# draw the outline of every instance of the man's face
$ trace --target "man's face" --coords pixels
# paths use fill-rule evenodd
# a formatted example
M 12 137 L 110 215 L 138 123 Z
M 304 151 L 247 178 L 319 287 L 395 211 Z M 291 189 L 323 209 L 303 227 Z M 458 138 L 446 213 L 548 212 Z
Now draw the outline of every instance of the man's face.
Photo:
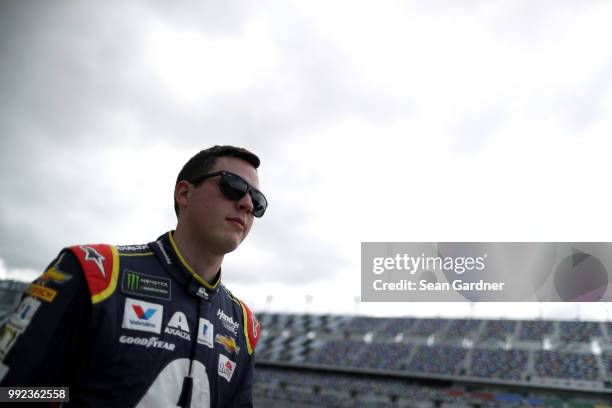
M 205 179 L 197 188 L 192 186 L 187 194 L 187 206 L 181 209 L 181 217 L 180 221 L 191 233 L 191 239 L 199 240 L 197 244 L 218 255 L 223 255 L 236 249 L 249 233 L 253 222 L 253 206 L 250 194 L 246 194 L 239 201 L 233 201 L 225 197 L 219 188 L 220 176 Z M 259 190 L 259 181 L 256 169 L 247 162 L 237 158 L 229 157 L 220 157 L 209 172 L 226 171 L 233 173 L 241 177 L 255 188 Z

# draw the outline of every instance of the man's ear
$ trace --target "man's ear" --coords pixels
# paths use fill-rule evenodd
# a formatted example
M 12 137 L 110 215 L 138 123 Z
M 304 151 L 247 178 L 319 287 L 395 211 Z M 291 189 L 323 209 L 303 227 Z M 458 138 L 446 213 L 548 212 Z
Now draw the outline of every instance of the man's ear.
M 176 184 L 174 192 L 174 197 L 179 207 L 186 207 L 188 202 L 189 195 L 193 189 L 193 185 L 185 180 L 181 180 Z

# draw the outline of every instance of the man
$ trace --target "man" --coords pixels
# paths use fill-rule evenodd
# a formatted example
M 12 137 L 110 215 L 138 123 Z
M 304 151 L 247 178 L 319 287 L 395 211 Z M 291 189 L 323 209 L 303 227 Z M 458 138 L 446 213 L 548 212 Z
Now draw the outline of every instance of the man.
M 79 245 L 64 249 L 41 277 L 28 288 L 18 308 L 8 320 L 0 334 L 0 386 L 69 386 L 71 406 L 134 407 L 233 407 L 252 406 L 252 379 L 255 347 L 259 337 L 259 324 L 247 306 L 231 294 L 221 283 L 221 265 L 225 254 L 235 250 L 250 232 L 254 217 L 262 217 L 268 203 L 260 191 L 257 171 L 259 159 L 247 150 L 230 146 L 215 146 L 197 154 L 186 163 L 178 176 L 174 191 L 175 209 L 178 219 L 176 229 L 145 245 L 116 246 L 104 245 Z

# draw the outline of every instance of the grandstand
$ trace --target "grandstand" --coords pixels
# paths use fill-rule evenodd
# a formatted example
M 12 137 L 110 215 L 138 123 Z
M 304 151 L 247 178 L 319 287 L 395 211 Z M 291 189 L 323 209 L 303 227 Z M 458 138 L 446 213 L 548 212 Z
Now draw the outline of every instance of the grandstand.
M 16 308 L 22 293 L 28 285 L 27 283 L 10 280 L 0 280 L 0 324 L 3 324 L 6 317 L 14 308 Z
M 539 320 L 521 320 L 382 318 L 358 316 L 258 313 L 262 329 L 257 351 L 254 390 L 256 407 L 422 407 L 563 407 L 588 408 L 612 406 L 612 324 L 608 322 Z M 26 284 L 12 281 L 0 281 L 0 321 L 15 307 Z
M 494 407 L 544 406 L 565 407 L 602 407 L 612 405 L 612 324 L 605 322 L 539 320 L 520 320 L 380 318 L 358 316 L 304 315 L 260 313 L 262 336 L 258 345 L 255 393 L 260 406 L 338 407 Z

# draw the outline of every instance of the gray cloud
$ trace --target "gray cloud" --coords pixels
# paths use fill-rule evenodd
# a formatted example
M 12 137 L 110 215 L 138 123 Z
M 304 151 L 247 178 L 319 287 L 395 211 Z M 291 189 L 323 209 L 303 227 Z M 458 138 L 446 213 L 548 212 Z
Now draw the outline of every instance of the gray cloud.
M 1 184 L 5 194 L 0 204 L 0 255 L 10 268 L 43 268 L 57 250 L 57 236 L 67 237 L 84 229 L 95 231 L 103 220 L 128 220 L 116 214 L 132 211 L 131 205 L 113 191 L 112 180 L 103 176 L 114 145 L 137 149 L 142 144 L 164 141 L 176 147 L 196 150 L 211 144 L 227 142 L 251 146 L 270 162 L 275 161 L 285 142 L 298 129 L 304 133 L 346 117 L 357 116 L 382 121 L 404 113 L 408 103 L 399 95 L 388 96 L 369 87 L 342 51 L 320 34 L 312 21 L 290 9 L 256 11 L 240 2 L 224 2 L 211 6 L 198 3 L 112 3 L 103 7 L 94 2 L 60 2 L 38 4 L 4 1 L 0 15 L 1 38 L 0 84 L 3 90 L 0 112 Z M 273 40 L 280 56 L 279 66 L 262 82 L 236 93 L 216 95 L 186 107 L 175 104 L 152 70 L 142 59 L 147 24 L 159 20 L 171 26 L 201 30 L 207 36 L 239 36 L 255 13 L 263 13 L 273 32 Z M 342 260 L 314 236 L 300 228 L 302 208 L 281 209 L 283 216 L 262 223 L 261 245 L 294 260 L 294 270 L 289 273 L 281 267 L 270 273 L 280 280 L 316 280 L 342 264 Z M 138 133 L 118 133 L 114 115 L 124 115 L 135 121 L 141 129 Z M 284 219 L 291 219 L 291 229 L 286 226 Z M 289 167 L 284 170 L 289 176 L 294 171 Z M 280 72 L 285 80 L 276 80 Z M 288 106 L 288 92 L 293 102 Z
M 263 157 L 262 173 L 271 168 L 276 173 L 261 182 L 265 185 L 273 181 L 270 213 L 258 225 L 257 247 L 276 256 L 266 271 L 239 271 L 237 276 L 248 278 L 267 276 L 276 281 L 308 283 L 322 278 L 348 264 L 328 242 L 321 241 L 322 231 L 308 231 L 309 201 L 324 198 L 305 196 L 314 180 L 301 180 L 297 166 L 320 166 L 317 157 L 305 157 L 302 163 L 292 163 L 281 156 L 294 140 L 311 135 L 338 123 L 356 118 L 363 122 L 388 124 L 418 115 L 418 96 L 409 90 L 382 89 L 371 80 L 347 50 L 319 25 L 316 17 L 300 10 L 299 5 L 287 3 L 229 1 L 219 2 L 105 2 L 81 1 L 40 3 L 4 0 L 0 5 L 0 135 L 0 186 L 4 192 L 0 205 L 0 255 L 10 268 L 42 268 L 58 250 L 58 235 L 65 241 L 85 230 L 95 233 L 133 222 L 138 210 L 149 203 L 129 202 L 117 192 L 105 170 L 124 163 L 112 163 L 112 148 L 138 149 L 158 142 L 194 152 L 213 143 L 230 143 L 250 147 Z M 270 46 L 278 56 L 278 63 L 260 76 L 259 81 L 243 89 L 214 94 L 189 104 L 178 104 L 145 58 L 148 28 L 154 23 L 184 30 L 197 30 L 208 38 L 235 38 L 245 35 L 250 22 L 261 19 L 270 33 Z M 502 44 L 548 44 L 573 14 L 573 2 L 538 6 L 526 1 L 496 14 L 487 10 L 486 2 L 441 2 L 434 6 L 406 2 L 405 14 L 427 19 L 438 17 L 442 11 L 470 16 L 467 23 L 483 24 Z M 506 124 L 508 100 L 501 97 L 483 109 L 475 107 L 467 114 L 456 112 L 435 119 L 445 128 L 454 128 L 448 142 L 453 152 L 468 153 L 484 149 L 492 134 Z M 586 107 L 593 96 L 601 102 L 609 90 L 609 77 L 600 76 L 583 88 L 562 95 L 560 104 L 550 103 L 556 113 L 567 109 L 569 121 L 581 126 L 604 114 Z M 135 162 L 132 167 L 135 177 L 125 182 L 139 183 L 148 171 Z M 171 205 L 168 201 L 168 212 L 151 223 L 165 225 L 173 223 Z M 552 16 L 557 31 L 546 31 L 542 23 Z M 388 62 L 393 63 L 393 57 L 411 50 L 391 49 Z M 371 20 L 363 19 L 363 31 L 376 29 Z M 129 131 L 121 120 L 136 124 L 137 131 Z

